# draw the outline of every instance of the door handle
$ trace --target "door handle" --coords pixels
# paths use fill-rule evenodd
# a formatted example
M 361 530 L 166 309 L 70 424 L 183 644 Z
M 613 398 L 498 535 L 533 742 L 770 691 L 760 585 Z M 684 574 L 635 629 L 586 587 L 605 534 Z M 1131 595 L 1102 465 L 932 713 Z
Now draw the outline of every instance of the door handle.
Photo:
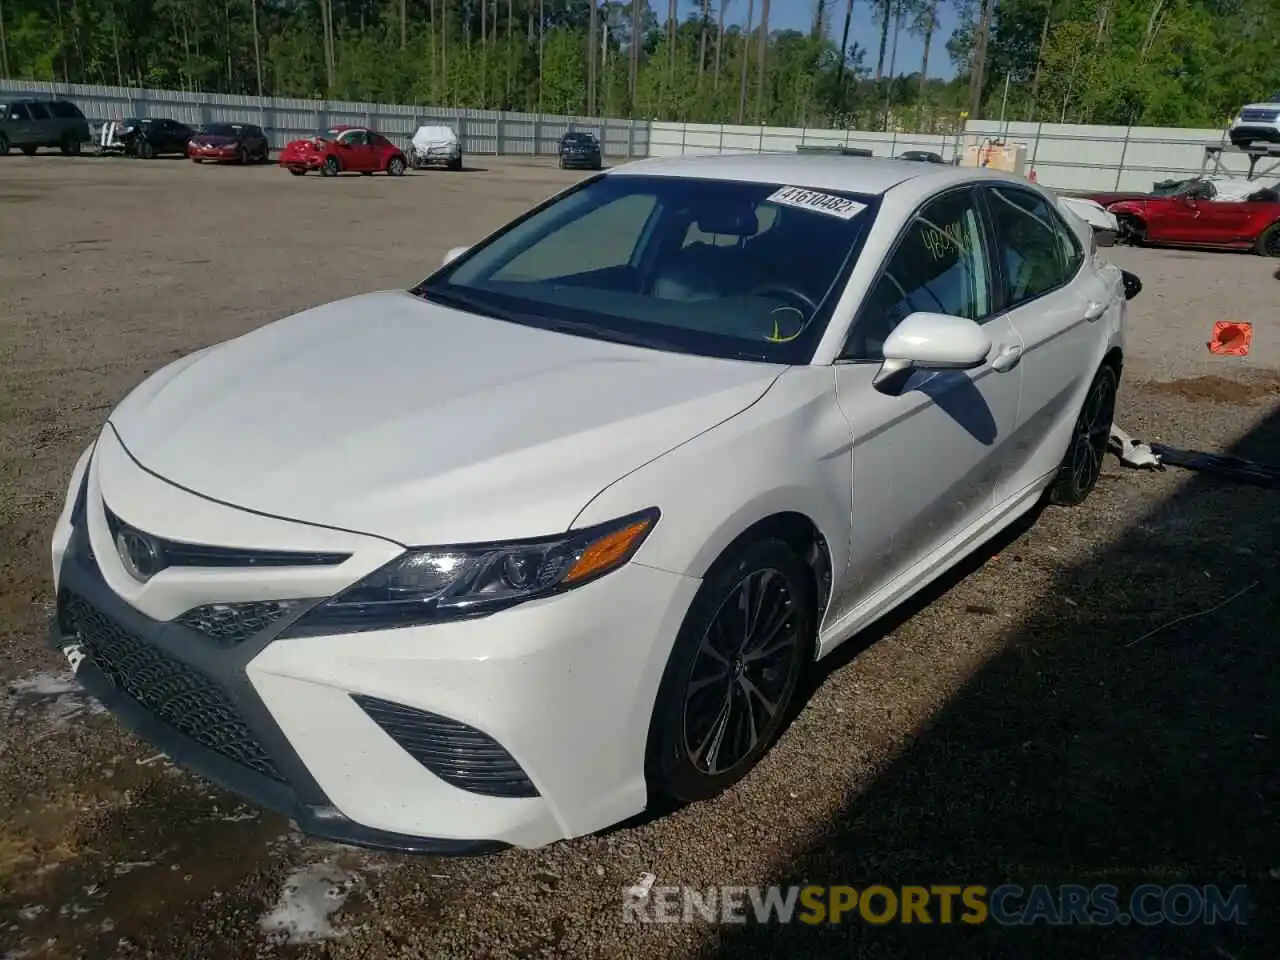
M 990 366 L 997 372 L 1007 372 L 1013 369 L 1018 363 L 1024 349 L 1019 345 L 1011 344 L 1003 347 L 992 361 Z
M 1090 303 L 1084 315 L 1085 319 L 1089 322 L 1094 322 L 1101 318 L 1106 310 L 1106 304 L 1095 301 Z

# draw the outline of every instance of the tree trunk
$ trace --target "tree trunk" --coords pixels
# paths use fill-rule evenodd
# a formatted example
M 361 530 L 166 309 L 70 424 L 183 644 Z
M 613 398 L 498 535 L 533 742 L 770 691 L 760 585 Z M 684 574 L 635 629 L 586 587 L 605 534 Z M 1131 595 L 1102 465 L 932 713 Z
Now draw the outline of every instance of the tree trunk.
M 701 86 L 705 68 L 708 38 L 709 8 L 710 0 L 702 0 L 702 11 L 700 37 L 698 80 L 699 88 Z
M 756 115 L 757 123 L 763 123 L 764 111 L 764 99 L 768 44 L 768 23 L 770 8 L 770 0 L 762 0 L 761 13 L 761 20 L 758 53 L 759 73 L 757 79 Z
M 754 11 L 754 0 L 748 0 L 748 7 L 747 16 L 744 28 L 741 56 L 741 68 L 739 98 L 739 103 L 737 117 L 737 122 L 740 126 L 745 122 L 746 101 L 749 55 L 749 42 Z
M 1033 76 L 1026 118 L 1029 123 L 1032 119 L 1037 108 L 1039 86 L 1042 78 L 1043 56 L 1051 22 L 1054 0 L 1046 0 L 1045 15 L 1043 20 L 1035 68 Z
M 7 52 L 7 44 L 2 0 L 0 0 L 0 74 L 7 78 L 11 76 L 9 68 Z M 114 28 L 114 18 L 113 20 L 113 30 Z
M 673 84 L 674 78 L 676 62 L 676 51 L 678 36 L 678 0 L 669 0 L 668 7 L 669 58 L 669 74 Z
M 724 19 L 730 0 L 719 0 L 714 69 L 714 88 L 718 91 L 721 80 L 722 52 L 724 37 Z
M 507 109 L 510 109 L 512 96 L 512 75 L 514 32 L 514 0 L 507 0 L 507 52 L 505 69 L 506 79 L 505 101 Z
M 598 19 L 598 0 L 589 0 L 590 4 L 589 23 L 587 40 L 588 58 L 587 116 L 595 116 L 596 110 L 597 65 Z
M 919 98 L 922 104 L 926 102 L 928 89 L 927 85 L 928 79 L 928 72 L 931 42 L 937 25 L 937 13 L 939 0 L 930 0 L 930 4 L 927 10 L 925 28 L 923 39 L 923 48 L 919 87 Z
M 629 55 L 629 89 L 631 101 L 631 119 L 635 118 L 637 94 L 638 71 L 640 47 L 643 41 L 642 11 L 648 9 L 647 4 L 642 4 L 642 0 L 633 0 L 631 14 L 631 31 Z
M 882 78 L 889 31 L 889 26 L 891 15 L 891 8 L 893 0 L 878 0 L 878 5 L 880 21 L 880 29 L 879 50 L 875 78 L 877 84 Z
M 996 0 L 983 0 L 982 10 L 976 40 L 970 77 L 969 104 L 969 119 L 978 120 L 981 111 L 982 97 L 985 78 L 986 59 L 989 34 Z
M 903 13 L 903 0 L 896 0 L 894 19 L 892 42 L 891 46 L 884 107 L 883 126 L 885 132 L 889 130 L 894 78 L 896 69 L 896 53 L 900 32 Z
M 400 0 L 400 46 L 402 50 L 405 49 L 407 41 L 407 0 Z
M 260 37 L 257 12 L 258 0 L 250 0 L 251 8 L 253 39 L 255 64 L 257 91 L 259 97 L 263 96 L 263 84 L 262 65 L 260 47 Z
M 848 43 L 854 0 L 848 0 L 843 26 L 839 63 L 837 68 L 836 89 L 841 111 L 843 112 L 845 103 L 844 90 L 844 79 L 848 49 Z
M 487 43 L 488 31 L 488 14 L 489 0 L 480 0 L 481 25 L 480 40 L 481 74 L 480 95 L 480 102 L 481 108 L 487 109 L 488 105 L 487 96 L 488 88 L 487 84 L 488 76 L 488 47 Z

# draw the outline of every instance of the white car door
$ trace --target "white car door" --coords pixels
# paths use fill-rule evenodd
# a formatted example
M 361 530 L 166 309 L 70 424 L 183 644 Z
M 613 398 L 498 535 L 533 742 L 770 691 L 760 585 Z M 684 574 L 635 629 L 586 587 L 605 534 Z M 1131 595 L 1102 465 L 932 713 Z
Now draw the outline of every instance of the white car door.
M 990 513 L 1003 466 L 1003 449 L 1016 423 L 1022 374 L 1019 338 L 1005 317 L 994 316 L 993 277 L 976 189 L 965 186 L 930 199 L 907 224 L 853 322 L 846 346 L 834 368 L 837 398 L 854 434 L 851 564 L 834 601 L 844 608 L 833 611 L 837 618 L 864 603 L 893 580 L 911 571 L 902 584 L 910 584 L 938 558 L 930 556 Z M 886 394 L 871 384 L 881 362 L 884 339 L 906 316 L 919 311 L 959 315 L 984 324 L 994 344 L 987 361 L 975 370 L 915 371 L 898 394 Z
M 1122 309 L 1121 302 L 1093 268 L 1079 238 L 1054 207 L 1037 192 L 1010 184 L 984 187 L 993 230 L 1000 287 L 997 298 L 1023 345 L 1023 378 L 1020 411 L 1014 439 L 1007 450 L 1011 469 L 996 498 L 1010 499 L 1041 483 L 1058 469 L 1081 405 L 1101 358 L 1101 347 L 1113 318 L 1108 313 Z

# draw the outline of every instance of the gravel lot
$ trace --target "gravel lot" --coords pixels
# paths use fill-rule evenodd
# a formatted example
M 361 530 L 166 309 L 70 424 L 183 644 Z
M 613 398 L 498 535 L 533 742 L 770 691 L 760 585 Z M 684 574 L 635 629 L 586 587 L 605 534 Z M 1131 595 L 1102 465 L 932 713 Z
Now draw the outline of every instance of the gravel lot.
M 451 246 L 467 243 L 577 177 L 541 164 L 476 158 L 473 171 L 390 177 L 291 178 L 279 170 L 45 156 L 0 160 L 0 596 L 0 957 L 308 958 L 853 956 L 1274 957 L 1280 954 L 1273 917 L 1280 883 L 1280 660 L 1273 627 L 1280 622 L 1280 516 L 1273 493 L 1177 471 L 1140 475 L 1109 462 L 1099 489 L 1081 510 L 1049 510 L 825 669 L 806 708 L 754 775 L 719 800 L 536 852 L 510 852 L 482 860 L 411 859 L 317 845 L 170 766 L 87 703 L 41 642 L 50 599 L 47 541 L 74 459 L 124 392 L 168 360 L 316 303 L 421 279 Z M 1147 287 L 1135 303 L 1119 423 L 1141 438 L 1280 461 L 1280 345 L 1275 264 L 1250 255 L 1116 249 L 1107 255 L 1141 275 Z M 1248 883 L 1258 912 L 1250 926 L 1094 930 L 841 926 L 821 928 L 623 923 L 620 890 L 650 871 L 660 884 L 876 883 Z M 1204 343 L 1219 318 L 1254 322 L 1254 352 L 1245 360 L 1210 357 Z M 1213 607 L 1253 583 L 1227 607 L 1142 638 L 1160 624 Z

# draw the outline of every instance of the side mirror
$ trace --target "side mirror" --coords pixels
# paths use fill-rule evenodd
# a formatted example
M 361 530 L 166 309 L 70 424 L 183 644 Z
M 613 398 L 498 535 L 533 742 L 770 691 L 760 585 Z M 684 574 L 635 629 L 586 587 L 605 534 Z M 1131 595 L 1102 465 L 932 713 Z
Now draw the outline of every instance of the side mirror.
M 449 264 L 467 251 L 470 248 L 466 246 L 461 246 L 450 249 L 445 255 L 442 264 L 444 266 Z
M 1132 300 L 1142 291 L 1142 282 L 1138 276 L 1126 270 L 1121 270 L 1124 289 L 1124 293 L 1126 300 Z
M 985 362 L 992 348 L 991 338 L 982 326 L 966 318 L 938 313 L 916 312 L 905 318 L 886 339 L 883 349 L 884 360 L 873 382 L 874 387 L 886 393 L 898 393 L 913 370 L 966 370 L 976 368 Z

